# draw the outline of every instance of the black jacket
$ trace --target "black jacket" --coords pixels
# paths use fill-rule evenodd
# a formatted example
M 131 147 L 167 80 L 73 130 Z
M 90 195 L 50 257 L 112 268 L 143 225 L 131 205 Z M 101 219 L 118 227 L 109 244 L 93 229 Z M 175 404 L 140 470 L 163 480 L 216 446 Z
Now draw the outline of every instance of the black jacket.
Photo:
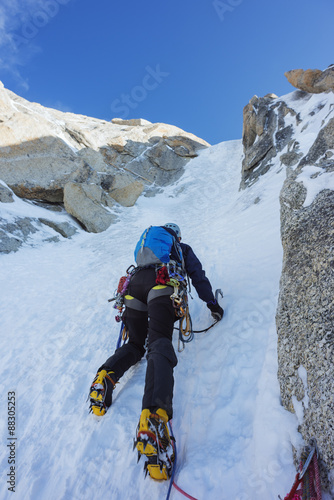
M 195 288 L 200 299 L 207 303 L 215 300 L 210 282 L 206 276 L 200 261 L 195 254 L 190 246 L 186 244 L 181 242 L 180 245 L 182 250 L 185 268 L 188 276 L 190 277 L 192 283 Z
M 178 239 L 176 233 L 170 228 L 163 227 L 164 229 L 174 236 L 175 240 L 171 253 L 171 258 L 177 262 L 180 261 L 179 252 L 176 246 L 180 246 L 182 251 L 184 264 L 187 275 L 190 277 L 192 283 L 195 288 L 200 299 L 207 303 L 215 301 L 215 299 L 210 282 L 206 276 L 201 263 L 190 246 L 182 242 L 178 243 Z

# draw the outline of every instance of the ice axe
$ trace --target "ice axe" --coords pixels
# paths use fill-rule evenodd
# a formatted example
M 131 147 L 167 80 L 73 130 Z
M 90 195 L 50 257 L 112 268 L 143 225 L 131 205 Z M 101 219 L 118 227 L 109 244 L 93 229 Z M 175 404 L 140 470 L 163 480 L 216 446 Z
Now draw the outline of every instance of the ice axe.
M 221 289 L 216 289 L 215 294 L 215 299 L 218 303 L 219 302 L 218 299 L 218 295 L 220 295 L 223 299 L 223 293 Z

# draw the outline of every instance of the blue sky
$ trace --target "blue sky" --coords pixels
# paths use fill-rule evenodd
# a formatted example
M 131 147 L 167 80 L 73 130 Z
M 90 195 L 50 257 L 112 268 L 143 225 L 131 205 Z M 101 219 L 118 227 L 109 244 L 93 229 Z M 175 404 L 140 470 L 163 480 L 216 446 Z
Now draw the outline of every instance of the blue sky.
M 157 0 L 99 0 L 95 2 L 84 0 L 0 0 L 0 79 L 7 88 L 27 99 L 51 107 L 108 120 L 114 117 L 129 118 L 144 118 L 151 121 L 173 124 L 214 144 L 242 137 L 242 110 L 253 95 L 263 96 L 271 91 L 280 96 L 294 90 L 283 75 L 286 70 L 315 68 L 324 69 L 334 62 L 334 0 L 282 0 L 274 2 L 267 0 L 171 0 L 164 2 Z

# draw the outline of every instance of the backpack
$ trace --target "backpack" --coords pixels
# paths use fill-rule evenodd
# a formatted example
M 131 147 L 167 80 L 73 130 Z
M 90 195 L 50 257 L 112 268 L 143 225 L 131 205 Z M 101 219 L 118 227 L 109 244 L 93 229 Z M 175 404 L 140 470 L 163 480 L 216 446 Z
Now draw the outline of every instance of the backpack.
M 182 265 L 182 251 L 179 243 L 175 237 L 165 228 L 161 226 L 151 226 L 145 230 L 141 236 L 136 246 L 134 254 L 137 265 L 142 267 L 154 264 L 167 264 L 172 260 L 176 261 L 179 265 Z

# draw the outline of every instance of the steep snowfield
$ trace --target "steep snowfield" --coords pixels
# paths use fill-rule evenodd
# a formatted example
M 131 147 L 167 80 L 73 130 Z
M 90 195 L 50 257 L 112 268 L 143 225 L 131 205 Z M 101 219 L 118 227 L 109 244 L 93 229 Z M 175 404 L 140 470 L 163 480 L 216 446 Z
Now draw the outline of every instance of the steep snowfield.
M 184 241 L 190 244 L 201 260 L 214 289 L 223 288 L 224 320 L 208 332 L 199 335 L 178 355 L 179 363 L 175 370 L 174 415 L 173 426 L 178 452 L 175 481 L 186 492 L 199 500 L 276 500 L 279 493 L 283 498 L 291 487 L 296 473 L 292 461 L 291 442 L 298 448 L 301 444 L 295 416 L 285 411 L 281 405 L 276 375 L 277 369 L 275 315 L 282 256 L 279 232 L 279 192 L 285 176 L 284 168 L 274 167 L 251 188 L 239 193 L 242 147 L 240 141 L 231 141 L 209 148 L 189 163 L 185 175 L 175 184 L 156 197 L 139 199 L 135 207 L 121 210 L 119 222 L 102 234 L 80 234 L 72 240 L 26 248 L 0 258 L 1 286 L 1 432 L 2 438 L 0 499 L 15 498 L 26 500 L 124 500 L 158 500 L 166 498 L 168 486 L 144 479 L 143 460 L 137 464 L 136 453 L 132 451 L 134 434 L 140 413 L 146 362 L 145 358 L 128 372 L 116 387 L 113 406 L 103 419 L 98 420 L 88 414 L 87 392 L 97 368 L 114 350 L 120 329 L 114 320 L 115 311 L 107 300 L 113 293 L 119 278 L 133 261 L 133 247 L 145 226 L 174 221 L 181 226 Z M 17 408 L 16 431 L 16 496 L 7 490 L 5 474 L 9 473 L 7 415 L 7 394 L 15 390 Z M 193 289 L 190 307 L 195 330 L 211 324 L 210 314 Z M 185 498 L 173 488 L 170 499 Z

